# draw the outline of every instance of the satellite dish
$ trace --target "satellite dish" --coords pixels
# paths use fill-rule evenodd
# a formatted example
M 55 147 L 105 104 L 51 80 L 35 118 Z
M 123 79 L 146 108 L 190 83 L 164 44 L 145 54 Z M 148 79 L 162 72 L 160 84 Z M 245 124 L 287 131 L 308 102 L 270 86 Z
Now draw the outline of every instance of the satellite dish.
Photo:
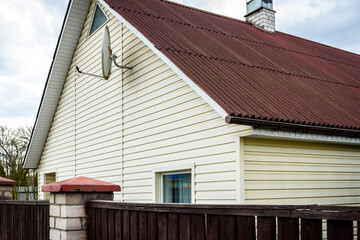
M 102 66 L 103 78 L 106 80 L 108 80 L 111 74 L 112 60 L 111 55 L 112 57 L 112 52 L 110 40 L 110 35 L 108 27 L 109 26 L 105 26 L 103 34 L 102 51 Z
M 110 35 L 109 31 L 108 26 L 105 26 L 103 33 L 102 49 L 101 54 L 102 52 L 102 71 L 103 75 L 102 76 L 89 73 L 82 72 L 77 65 L 76 68 L 75 66 L 77 72 L 81 74 L 89 75 L 91 76 L 103 78 L 103 79 L 108 80 L 111 74 L 112 62 L 113 60 L 115 65 L 119 68 L 124 69 L 132 69 L 132 67 L 118 65 L 116 61 L 117 57 L 115 54 L 112 54 Z

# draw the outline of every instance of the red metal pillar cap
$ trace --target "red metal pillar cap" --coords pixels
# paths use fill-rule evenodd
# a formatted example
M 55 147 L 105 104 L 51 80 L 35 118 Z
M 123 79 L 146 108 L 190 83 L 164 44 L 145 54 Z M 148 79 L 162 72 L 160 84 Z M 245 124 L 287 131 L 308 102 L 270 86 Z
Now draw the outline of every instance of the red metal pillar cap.
M 0 178 L 0 185 L 5 186 L 12 186 L 17 184 L 17 181 L 16 181 L 9 179 L 1 177 Z
M 47 184 L 42 186 L 42 191 L 45 192 L 110 192 L 119 191 L 121 190 L 119 185 L 114 184 L 94 179 L 82 176 L 77 177 L 73 178 L 70 179 L 52 183 L 51 184 Z

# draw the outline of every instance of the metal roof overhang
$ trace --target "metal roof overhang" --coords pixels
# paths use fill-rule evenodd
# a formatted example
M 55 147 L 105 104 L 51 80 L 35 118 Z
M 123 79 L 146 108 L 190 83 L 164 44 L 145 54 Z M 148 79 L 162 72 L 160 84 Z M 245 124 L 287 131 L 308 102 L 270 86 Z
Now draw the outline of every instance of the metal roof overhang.
M 83 28 L 91 2 L 91 0 L 69 0 L 69 3 L 55 51 L 45 86 L 41 101 L 37 114 L 34 127 L 32 133 L 23 164 L 25 169 L 32 169 L 37 168 L 52 123 L 66 78 L 71 64 L 73 56 L 75 50 Z M 57 56 L 66 56 L 61 58 Z M 61 40 L 66 39 L 66 41 Z
M 232 116 L 228 115 L 225 119 L 226 123 L 240 124 L 253 126 L 255 128 L 260 128 L 276 130 L 282 130 L 299 131 L 303 133 L 313 133 L 327 135 L 334 135 L 339 136 L 359 138 L 360 136 L 360 130 L 353 129 L 349 129 L 333 127 L 313 125 L 300 124 L 288 122 L 282 122 L 266 120 Z

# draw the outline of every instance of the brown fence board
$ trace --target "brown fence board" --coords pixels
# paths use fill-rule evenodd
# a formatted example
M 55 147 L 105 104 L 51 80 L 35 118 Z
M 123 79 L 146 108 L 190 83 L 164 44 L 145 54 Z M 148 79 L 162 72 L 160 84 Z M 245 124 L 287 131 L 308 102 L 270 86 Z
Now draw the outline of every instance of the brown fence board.
M 122 212 L 123 232 L 123 239 L 130 239 L 130 222 L 129 224 L 130 220 L 129 211 L 124 211 Z
M 32 240 L 34 240 L 34 231 L 33 224 L 26 224 L 26 228 L 25 230 L 27 237 L 27 239 Z M 25 218 L 28 219 L 26 220 L 32 223 L 34 222 L 34 215 L 33 206 L 28 206 L 26 209 L 26 214 Z
M 278 218 L 278 239 L 281 240 L 299 240 L 299 220 L 295 218 Z
M 276 219 L 273 217 L 258 217 L 257 220 L 257 234 L 258 240 L 276 240 Z
M 147 213 L 145 212 L 139 212 L 138 217 L 138 225 L 139 223 L 138 231 L 138 235 L 139 239 L 141 239 L 146 240 L 148 235 L 147 231 L 148 229 L 148 224 Z
M 130 234 L 131 240 L 135 240 L 139 239 L 138 236 L 138 212 L 136 211 L 130 211 Z
M 191 217 L 191 239 L 196 240 L 201 240 L 205 239 L 205 217 L 204 215 L 196 214 L 192 214 Z
M 220 217 L 220 227 L 221 231 L 220 238 L 222 240 L 235 240 L 236 238 L 237 233 L 236 230 L 236 218 L 233 216 L 229 216 L 225 215 Z
M 7 234 L 8 240 L 13 240 L 14 238 L 15 224 L 16 224 L 14 220 L 14 205 L 8 205 L 8 227 Z
M 37 206 L 37 230 L 36 228 L 37 235 L 39 240 L 44 240 L 44 237 L 42 236 L 43 232 L 43 221 L 42 223 L 43 210 L 42 206 Z
M 87 208 L 88 220 L 88 236 L 89 240 L 95 240 L 95 230 L 96 232 L 95 218 L 96 216 L 94 212 L 95 212 L 95 209 L 93 208 Z M 91 228 L 91 232 L 90 230 Z
M 253 216 L 238 216 L 236 217 L 237 227 L 238 239 L 245 240 L 255 240 L 256 238 L 255 219 L 255 217 Z
M 100 221 L 102 232 L 101 230 L 101 234 L 102 238 L 100 239 L 107 239 L 107 228 L 108 230 L 107 224 L 108 226 L 107 217 L 107 209 L 101 209 L 101 221 Z
M 351 221 L 344 221 L 332 220 L 328 220 L 327 223 L 327 239 L 330 240 L 339 240 L 337 239 L 346 240 L 352 240 L 353 238 L 353 222 Z
M 147 212 L 148 224 L 148 240 L 157 240 L 158 238 L 157 232 L 158 224 L 157 226 L 158 221 L 157 218 L 157 213 Z
M 115 240 L 115 225 L 114 227 L 115 219 L 115 210 L 111 209 L 109 209 L 107 213 L 108 213 L 107 220 L 107 230 L 108 240 Z
M 95 221 L 97 222 L 95 222 L 96 228 L 95 235 L 95 239 L 101 239 L 102 237 L 102 226 L 101 222 L 102 220 L 101 216 L 102 218 L 101 210 L 103 209 L 95 209 L 95 213 L 96 217 Z
M 115 232 L 115 239 L 122 239 L 122 211 L 120 210 L 115 210 L 114 224 Z
M 191 221 L 191 219 L 189 215 L 185 214 L 179 214 L 179 218 L 180 232 L 180 240 L 185 240 L 190 239 Z
M 43 224 L 47 227 L 44 228 L 44 239 L 46 240 L 50 238 L 49 234 L 50 232 L 49 219 L 50 211 L 49 206 L 44 206 L 43 204 L 44 211 L 44 215 L 43 215 L 45 223 Z
M 24 218 L 23 213 L 23 208 L 19 205 L 14 205 L 14 211 L 15 215 L 14 216 L 14 223 L 17 224 L 13 227 L 18 228 L 18 230 L 19 231 L 14 231 L 14 240 L 20 240 L 22 239 L 22 235 L 20 230 L 19 229 L 23 229 L 23 223 L 22 219 Z
M 179 236 L 179 226 L 178 215 L 174 213 L 169 213 L 168 218 L 168 239 L 174 240 L 178 240 Z
M 218 240 L 220 235 L 220 229 L 219 224 L 220 226 L 219 220 L 219 216 L 217 215 L 207 215 L 207 239 L 210 240 Z
M 167 214 L 165 213 L 159 213 L 157 219 L 158 224 L 157 228 L 158 238 L 160 240 L 167 240 L 167 231 L 168 223 Z
M 8 222 L 7 224 L 8 215 L 7 206 L 5 205 L 0 205 L 0 240 L 4 240 L 7 239 L 7 230 Z
M 321 240 L 322 238 L 322 220 L 314 219 L 301 219 L 301 240 Z

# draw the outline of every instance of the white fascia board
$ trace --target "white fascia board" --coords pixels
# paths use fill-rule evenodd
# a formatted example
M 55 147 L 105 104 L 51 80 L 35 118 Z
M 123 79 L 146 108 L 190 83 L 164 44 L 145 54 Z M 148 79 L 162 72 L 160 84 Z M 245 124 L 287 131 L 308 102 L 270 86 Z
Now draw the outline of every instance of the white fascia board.
M 156 54 L 159 57 L 181 78 L 197 93 L 224 119 L 228 115 L 222 107 L 217 103 L 206 93 L 196 84 L 184 73 L 166 56 L 153 45 L 146 37 L 133 26 L 124 18 L 118 13 L 114 10 L 103 0 L 98 1 L 105 7 L 120 21 L 128 28 Z
M 326 143 L 344 144 L 351 145 L 360 145 L 360 138 L 346 137 L 342 136 L 330 135 L 317 134 L 309 133 L 305 133 L 289 131 L 274 130 L 257 128 L 253 128 L 252 133 L 244 137 L 256 138 L 279 139 L 299 141 L 312 141 Z

